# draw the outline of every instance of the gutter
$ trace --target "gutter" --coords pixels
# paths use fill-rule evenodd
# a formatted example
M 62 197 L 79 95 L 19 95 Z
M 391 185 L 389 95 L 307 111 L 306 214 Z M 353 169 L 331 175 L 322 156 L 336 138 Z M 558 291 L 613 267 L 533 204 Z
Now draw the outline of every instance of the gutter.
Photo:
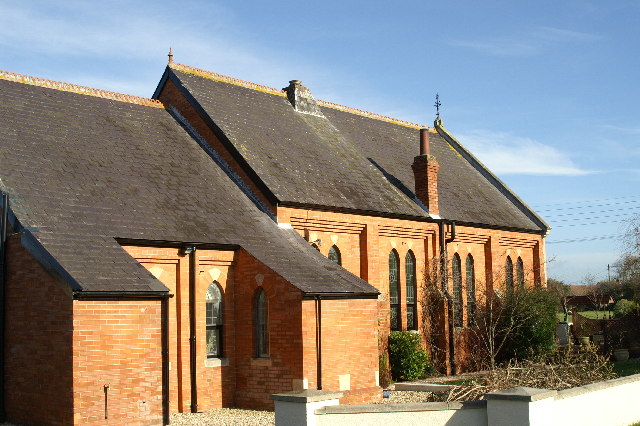
M 197 272 L 196 263 L 196 254 L 197 248 L 194 246 L 190 245 L 184 247 L 184 253 L 189 255 L 189 316 L 190 336 L 189 340 L 190 346 L 190 388 L 191 402 L 190 409 L 193 414 L 198 412 L 197 394 L 196 347 L 196 300 L 195 293 Z
M 1 198 L 2 204 L 0 212 L 0 422 L 4 422 L 6 417 L 4 399 L 4 379 L 5 355 L 4 351 L 5 345 L 5 294 L 6 272 L 6 244 L 9 203 L 9 195 L 1 192 Z
M 318 295 L 315 298 L 316 322 L 316 341 L 317 363 L 317 390 L 322 390 L 322 325 L 321 304 L 322 296 Z

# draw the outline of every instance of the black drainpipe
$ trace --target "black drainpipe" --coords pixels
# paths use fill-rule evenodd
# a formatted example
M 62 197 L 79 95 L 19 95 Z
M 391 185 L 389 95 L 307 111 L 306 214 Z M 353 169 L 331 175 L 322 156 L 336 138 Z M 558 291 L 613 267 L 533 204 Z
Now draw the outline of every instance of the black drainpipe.
M 169 296 L 161 299 L 161 339 L 162 361 L 162 386 L 163 390 L 162 395 L 163 425 L 167 425 L 170 423 L 169 410 L 169 348 Z
M 321 306 L 321 296 L 317 295 L 315 297 L 316 319 L 316 337 L 317 359 L 317 390 L 322 390 L 322 333 L 321 329 L 322 325 Z
M 449 331 L 449 360 L 451 367 L 452 374 L 456 375 L 455 350 L 455 339 L 454 327 L 455 327 L 453 315 L 453 300 L 451 295 L 448 290 L 447 282 L 448 270 L 447 245 L 454 240 L 456 235 L 455 224 L 453 221 L 449 222 L 451 227 L 451 237 L 447 239 L 445 237 L 445 221 L 443 220 L 438 222 L 439 228 L 441 263 L 442 288 L 447 300 L 448 319 Z
M 191 413 L 197 413 L 198 409 L 197 399 L 196 354 L 196 317 L 195 313 L 196 295 L 195 296 L 197 271 L 196 270 L 196 246 L 185 246 L 184 251 L 189 254 L 189 305 L 190 327 L 190 365 L 191 399 Z
M 6 270 L 6 244 L 9 203 L 9 195 L 1 192 L 2 207 L 0 214 L 0 422 L 4 422 L 6 414 L 4 400 L 4 361 L 5 355 L 4 351 L 5 333 L 5 292 Z

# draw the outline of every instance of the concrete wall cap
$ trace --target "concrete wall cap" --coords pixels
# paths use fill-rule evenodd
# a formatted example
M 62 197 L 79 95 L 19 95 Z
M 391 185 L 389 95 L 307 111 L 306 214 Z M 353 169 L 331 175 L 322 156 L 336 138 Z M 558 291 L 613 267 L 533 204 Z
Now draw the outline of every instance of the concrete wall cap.
M 486 401 L 480 400 L 473 401 L 451 402 L 407 403 L 409 404 L 398 403 L 396 404 L 377 404 L 355 405 L 345 405 L 327 406 L 319 408 L 315 410 L 315 414 L 347 414 L 370 413 L 416 412 L 423 411 L 463 410 L 464 409 L 486 409 Z
M 558 394 L 556 390 L 540 389 L 525 387 L 515 387 L 507 390 L 488 393 L 483 397 L 487 400 L 508 400 L 517 401 L 532 402 L 548 398 L 554 397 Z
M 273 394 L 269 397 L 275 401 L 297 402 L 302 403 L 315 402 L 336 399 L 343 397 L 343 393 L 318 390 L 303 390 L 301 391 L 295 391 L 277 394 Z

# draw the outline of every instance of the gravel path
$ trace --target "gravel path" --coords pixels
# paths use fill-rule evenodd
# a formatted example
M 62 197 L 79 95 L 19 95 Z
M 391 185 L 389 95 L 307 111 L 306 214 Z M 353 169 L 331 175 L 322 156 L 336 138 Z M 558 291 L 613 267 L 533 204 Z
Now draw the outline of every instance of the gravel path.
M 275 424 L 275 416 L 274 412 L 225 408 L 208 410 L 201 413 L 187 413 L 171 414 L 171 425 L 205 425 L 228 426 L 270 426 Z

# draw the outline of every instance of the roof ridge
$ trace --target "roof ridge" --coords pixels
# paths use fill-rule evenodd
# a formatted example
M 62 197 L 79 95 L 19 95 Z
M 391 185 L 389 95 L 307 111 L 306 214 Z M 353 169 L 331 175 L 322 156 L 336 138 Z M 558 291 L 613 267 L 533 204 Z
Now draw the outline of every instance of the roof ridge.
M 160 108 L 164 108 L 164 104 L 158 100 L 132 95 L 84 86 L 37 77 L 16 73 L 0 70 L 0 80 L 5 80 L 34 86 L 47 88 L 90 96 L 145 106 Z
M 218 81 L 224 82 L 255 90 L 280 96 L 286 96 L 284 89 L 278 89 L 263 85 L 243 80 L 217 73 L 175 62 L 172 62 L 168 64 L 170 68 Z M 378 120 L 413 128 L 428 128 L 435 133 L 435 128 L 375 113 L 322 100 L 316 99 L 317 103 L 326 107 Z

